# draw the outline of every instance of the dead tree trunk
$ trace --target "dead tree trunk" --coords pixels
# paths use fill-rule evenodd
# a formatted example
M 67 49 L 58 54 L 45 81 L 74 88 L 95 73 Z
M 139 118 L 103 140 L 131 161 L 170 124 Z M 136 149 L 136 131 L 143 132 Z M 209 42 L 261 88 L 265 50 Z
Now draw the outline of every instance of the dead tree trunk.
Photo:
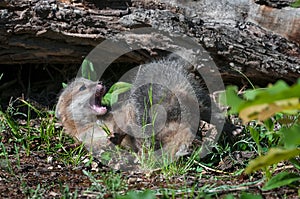
M 300 9 L 288 6 L 294 1 L 280 1 L 271 3 L 275 1 L 229 0 L 216 1 L 212 0 L 196 1 L 180 0 L 153 2 L 122 0 L 111 1 L 107 0 L 84 1 L 80 3 L 70 0 L 49 0 L 45 1 L 37 0 L 20 0 L 16 1 L 5 0 L 0 3 L 0 63 L 6 65 L 15 64 L 38 63 L 66 64 L 73 63 L 80 64 L 85 56 L 102 41 L 108 38 L 118 37 L 118 33 L 140 27 L 150 27 L 174 34 L 179 33 L 188 35 L 204 47 L 213 58 L 226 82 L 240 84 L 241 76 L 236 70 L 240 71 L 248 77 L 255 83 L 262 84 L 269 82 L 273 82 L 277 79 L 283 79 L 293 83 L 300 75 Z M 165 50 L 164 46 L 169 45 L 171 41 L 161 40 L 157 46 L 152 45 L 150 41 L 156 39 L 150 34 L 143 40 L 135 39 L 133 34 L 130 42 L 135 42 L 143 49 L 121 57 L 120 62 L 142 62 L 144 57 L 157 53 L 161 50 Z

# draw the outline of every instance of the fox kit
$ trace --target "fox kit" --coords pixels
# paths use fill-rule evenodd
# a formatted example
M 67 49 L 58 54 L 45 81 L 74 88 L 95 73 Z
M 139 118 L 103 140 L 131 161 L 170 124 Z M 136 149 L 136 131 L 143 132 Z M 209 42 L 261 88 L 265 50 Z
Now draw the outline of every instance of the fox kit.
M 105 95 L 106 89 L 102 83 L 92 81 L 82 78 L 77 78 L 67 86 L 60 96 L 56 109 L 56 116 L 61 120 L 66 132 L 72 135 L 85 144 L 88 149 L 96 153 L 110 146 L 115 145 L 127 148 L 139 153 L 143 145 L 150 146 L 157 150 L 168 154 L 172 157 L 178 157 L 186 154 L 189 146 L 194 138 L 197 131 L 200 119 L 209 120 L 210 116 L 210 98 L 206 90 L 202 89 L 200 84 L 193 78 L 189 74 L 186 68 L 188 63 L 178 59 L 167 58 L 161 60 L 139 66 L 134 79 L 132 81 L 132 88 L 126 93 L 119 97 L 118 102 L 111 107 L 107 108 L 101 104 L 101 99 Z

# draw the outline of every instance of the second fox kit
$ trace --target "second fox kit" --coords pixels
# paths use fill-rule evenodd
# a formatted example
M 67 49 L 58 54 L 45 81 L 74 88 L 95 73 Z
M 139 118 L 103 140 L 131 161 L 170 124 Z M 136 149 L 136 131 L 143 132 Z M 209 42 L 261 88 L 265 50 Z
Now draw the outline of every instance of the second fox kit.
M 187 63 L 178 59 L 167 58 L 140 66 L 132 83 L 132 89 L 122 96 L 118 103 L 109 109 L 101 104 L 101 99 L 105 95 L 106 89 L 104 85 L 98 82 L 94 82 L 83 78 L 77 78 L 67 86 L 60 96 L 56 110 L 56 115 L 62 122 L 66 132 L 74 136 L 85 144 L 88 149 L 96 153 L 105 148 L 112 145 L 118 145 L 131 149 L 136 152 L 139 152 L 146 140 L 153 140 L 145 143 L 158 150 L 161 149 L 172 157 L 176 157 L 186 154 L 188 148 L 198 131 L 199 119 L 209 120 L 210 116 L 210 99 L 207 92 L 200 85 L 195 79 L 191 77 L 186 69 Z M 107 127 L 111 133 L 109 136 L 103 129 L 103 125 Z

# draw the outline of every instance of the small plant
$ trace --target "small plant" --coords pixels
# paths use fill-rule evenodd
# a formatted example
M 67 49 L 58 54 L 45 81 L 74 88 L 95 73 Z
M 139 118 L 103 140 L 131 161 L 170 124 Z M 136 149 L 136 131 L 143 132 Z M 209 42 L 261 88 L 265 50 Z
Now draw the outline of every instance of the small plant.
M 28 196 L 29 194 L 29 198 L 35 198 L 33 199 L 38 198 L 42 198 L 44 194 L 45 190 L 44 187 L 43 189 L 39 183 L 35 189 L 32 188 L 27 190 L 26 189 Z
M 298 8 L 300 7 L 300 0 L 296 0 L 295 2 L 291 4 L 291 7 Z
M 68 185 L 64 185 L 66 186 L 64 188 L 60 182 L 60 190 L 62 197 L 61 195 L 61 199 L 73 199 L 71 198 L 75 199 L 78 198 L 78 191 L 76 190 L 73 192 L 72 193 Z
M 194 150 L 192 154 L 188 157 L 183 157 L 179 158 L 179 160 L 171 162 L 167 162 L 164 166 L 163 164 L 162 173 L 167 176 L 178 175 L 182 175 L 190 171 L 195 170 L 194 165 L 195 167 L 195 162 L 199 159 L 202 148 L 200 146 L 198 149 Z
M 0 145 L 2 153 L 1 152 L 0 157 L 3 156 L 4 156 L 5 159 L 4 160 L 0 159 L 1 162 L 0 163 L 1 167 L 0 165 L 1 168 L 6 168 L 9 172 L 10 174 L 14 174 L 14 172 L 12 166 L 12 165 L 9 159 L 8 154 L 5 147 L 1 141 L 0 144 Z
M 117 83 L 113 84 L 106 94 L 104 96 L 102 99 L 102 103 L 103 105 L 107 105 L 111 106 L 117 102 L 118 100 L 118 96 L 121 94 L 126 92 L 131 89 L 132 85 L 132 84 L 124 82 L 115 82 Z
M 126 92 L 131 89 L 132 85 L 132 84 L 125 82 L 117 82 L 113 84 L 103 97 L 101 102 L 102 104 L 107 106 L 111 106 L 117 102 L 118 100 L 118 96 L 121 94 Z M 85 59 L 82 64 L 81 67 L 81 76 L 85 78 L 94 81 L 98 81 L 97 74 L 95 70 L 94 66 L 92 62 L 86 59 Z M 67 84 L 66 83 L 62 83 L 63 88 L 67 88 Z
M 94 66 L 92 62 L 86 59 L 84 59 L 81 66 L 81 71 L 82 77 L 83 77 L 90 80 L 95 81 L 97 81 L 97 74 L 95 70 Z
M 150 169 L 154 169 L 158 167 L 159 167 L 157 158 L 155 154 L 156 149 L 155 148 L 156 143 L 155 142 L 155 134 L 156 134 L 154 126 L 155 121 L 157 113 L 153 108 L 153 93 L 152 86 L 151 84 L 148 90 L 148 96 L 144 98 L 144 112 L 142 118 L 142 127 L 141 131 L 145 139 L 142 145 L 141 153 L 138 157 L 142 167 L 145 168 Z M 149 117 L 151 122 L 149 125 Z M 154 111 L 149 111 L 149 110 L 153 110 Z
M 90 188 L 89 187 L 89 191 L 94 191 L 98 192 L 98 195 L 104 197 L 104 194 L 110 194 L 114 196 L 116 196 L 118 192 L 125 189 L 126 187 L 126 185 L 122 178 L 122 174 L 114 172 L 101 173 L 93 174 L 92 173 L 85 170 L 83 170 L 83 173 L 88 177 L 92 184 Z
M 227 104 L 231 107 L 230 114 L 234 114 L 238 113 L 244 124 L 250 124 L 248 128 L 253 139 L 257 146 L 259 157 L 251 161 L 245 171 L 248 174 L 260 169 L 264 169 L 266 177 L 272 185 L 280 179 L 293 176 L 292 180 L 286 180 L 279 185 L 287 185 L 299 179 L 292 174 L 281 174 L 277 178 L 276 176 L 270 180 L 273 172 L 269 169 L 280 162 L 286 160 L 293 160 L 293 163 L 300 164 L 294 158 L 300 155 L 300 122 L 299 118 L 300 114 L 300 101 L 300 79 L 294 86 L 288 86 L 284 81 L 279 81 L 275 84 L 263 89 L 253 89 L 245 91 L 242 96 L 238 95 L 236 87 L 231 86 L 226 88 L 226 96 Z M 268 187 L 272 187 L 269 183 Z M 274 127 L 279 126 L 279 128 Z
M 118 100 L 118 95 L 119 95 L 126 92 L 131 89 L 132 85 L 130 83 L 122 82 L 115 82 L 117 83 L 113 84 L 106 94 L 103 96 L 102 101 L 101 103 L 104 105 L 111 106 L 117 102 Z M 81 73 L 84 78 L 94 81 L 98 81 L 96 72 L 94 66 L 92 62 L 86 59 L 85 59 L 82 64 L 81 67 Z
M 147 97 L 144 97 L 144 111 L 141 120 L 142 127 L 141 132 L 144 138 L 141 149 L 141 153 L 136 157 L 138 158 L 142 168 L 146 169 L 146 170 L 150 169 L 167 168 L 173 161 L 169 154 L 164 150 L 162 145 L 156 141 L 156 135 L 159 132 L 156 132 L 156 126 L 157 118 L 159 110 L 158 109 L 165 98 L 163 95 L 156 104 L 154 104 L 153 97 L 153 86 L 152 83 L 148 89 Z

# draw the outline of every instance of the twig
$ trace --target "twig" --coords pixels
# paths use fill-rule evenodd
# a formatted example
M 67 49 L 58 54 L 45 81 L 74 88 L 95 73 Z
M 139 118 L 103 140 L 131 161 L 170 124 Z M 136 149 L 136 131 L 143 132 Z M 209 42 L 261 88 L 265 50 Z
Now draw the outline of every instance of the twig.
M 194 163 L 202 167 L 207 170 L 218 173 L 225 174 L 234 175 L 234 173 L 226 172 L 219 170 L 213 169 L 204 165 L 200 163 L 195 160 L 194 159 Z

